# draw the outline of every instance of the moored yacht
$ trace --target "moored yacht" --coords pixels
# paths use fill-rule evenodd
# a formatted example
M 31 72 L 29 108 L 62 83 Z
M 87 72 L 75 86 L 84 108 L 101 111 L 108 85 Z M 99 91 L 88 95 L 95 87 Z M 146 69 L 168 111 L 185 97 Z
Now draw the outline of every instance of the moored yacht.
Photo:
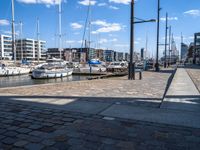
M 73 71 L 73 69 L 72 68 L 68 68 L 68 65 L 63 61 L 62 60 L 58 60 L 52 59 L 53 60 L 48 60 L 47 63 L 45 63 L 40 66 L 36 69 L 32 71 L 32 78 L 37 79 L 43 79 L 56 78 L 60 78 L 72 75 Z
M 107 71 L 110 72 L 122 72 L 126 71 L 128 66 L 126 62 L 111 62 L 107 67 Z
M 106 67 L 102 65 L 100 61 L 96 59 L 93 59 L 89 61 L 88 64 L 86 64 L 79 66 L 80 73 L 101 73 L 106 72 Z
M 3 76 L 14 76 L 18 75 L 29 74 L 30 70 L 30 68 L 26 67 L 8 67 L 4 64 L 0 64 L 0 74 L 1 78 Z

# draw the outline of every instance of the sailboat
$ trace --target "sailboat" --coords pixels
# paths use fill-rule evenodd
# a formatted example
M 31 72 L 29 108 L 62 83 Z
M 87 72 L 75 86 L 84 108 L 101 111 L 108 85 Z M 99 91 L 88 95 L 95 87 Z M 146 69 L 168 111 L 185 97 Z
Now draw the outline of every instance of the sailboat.
M 61 35 L 62 37 L 61 28 L 61 2 L 60 0 L 59 7 L 59 45 L 60 55 L 60 59 L 52 59 L 46 60 L 48 61 L 36 69 L 32 71 L 32 78 L 35 79 L 43 79 L 56 78 L 60 78 L 72 75 L 73 71 L 73 69 L 72 68 L 68 68 L 68 65 L 63 61 L 61 57 L 62 57 L 61 52 Z
M 16 75 L 29 74 L 30 70 L 30 68 L 24 67 L 16 67 L 16 47 L 15 42 L 16 42 L 15 39 L 15 21 L 14 17 L 15 19 L 14 12 L 14 0 L 12 0 L 12 47 L 13 53 L 14 65 L 15 67 L 9 67 L 2 63 L 0 63 L 0 76 L 12 76 Z
M 85 63 L 79 65 L 79 72 L 82 73 L 93 73 L 98 74 L 107 72 L 106 71 L 106 67 L 102 65 L 102 61 L 101 63 L 98 59 L 94 58 L 88 58 L 90 59 L 87 64 L 83 64 Z M 90 42 L 91 38 L 91 1 L 89 0 L 88 3 L 87 15 L 85 23 L 84 31 L 81 47 L 82 48 L 84 44 L 83 44 L 85 41 L 85 48 L 87 48 L 90 54 L 91 44 L 91 40 Z M 86 30 L 88 29 L 88 42 L 85 38 L 86 34 Z M 82 55 L 81 53 L 80 56 Z M 81 60 L 80 61 L 81 63 Z

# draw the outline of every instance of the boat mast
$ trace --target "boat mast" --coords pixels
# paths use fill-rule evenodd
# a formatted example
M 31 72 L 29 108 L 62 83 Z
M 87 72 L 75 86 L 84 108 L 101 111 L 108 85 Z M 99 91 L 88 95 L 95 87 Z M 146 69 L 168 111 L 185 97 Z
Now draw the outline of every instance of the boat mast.
M 23 24 L 21 20 L 20 22 L 20 37 L 21 41 L 20 39 L 21 49 L 21 60 L 23 60 L 23 47 L 22 34 L 22 28 Z
M 88 48 L 90 52 L 90 48 L 91 40 L 90 42 L 91 36 L 91 1 L 89 0 L 89 7 L 88 5 L 89 9 L 89 16 L 88 29 Z
M 15 38 L 15 23 L 14 10 L 14 0 L 12 0 L 12 48 L 13 54 L 14 64 L 16 64 L 16 51 Z
M 60 55 L 60 59 L 62 59 L 61 50 L 61 46 L 62 42 L 61 44 L 62 40 L 61 42 L 62 35 L 61 30 L 62 32 L 61 25 L 62 21 L 61 18 L 62 20 L 61 15 L 61 0 L 60 0 L 59 7 L 59 47 Z
M 39 18 L 37 18 L 37 60 L 39 64 L 39 59 L 40 57 L 39 58 L 40 54 L 40 47 L 39 34 L 40 36 L 39 29 Z

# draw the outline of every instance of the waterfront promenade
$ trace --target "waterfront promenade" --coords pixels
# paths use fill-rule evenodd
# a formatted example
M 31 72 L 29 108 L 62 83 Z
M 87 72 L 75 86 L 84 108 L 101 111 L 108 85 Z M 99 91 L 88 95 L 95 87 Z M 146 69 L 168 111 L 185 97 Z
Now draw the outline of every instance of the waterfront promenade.
M 115 150 L 119 149 L 126 150 L 132 150 L 136 149 L 141 150 L 195 150 L 199 149 L 200 143 L 200 113 L 199 106 L 200 97 L 198 87 L 200 79 L 200 70 L 191 68 L 184 69 L 180 68 L 176 72 L 172 80 L 174 70 L 163 70 L 159 73 L 153 72 L 144 72 L 142 80 L 129 81 L 126 77 L 113 78 L 98 80 L 42 85 L 0 89 L 0 149 L 63 149 L 78 150 L 82 149 L 107 150 Z

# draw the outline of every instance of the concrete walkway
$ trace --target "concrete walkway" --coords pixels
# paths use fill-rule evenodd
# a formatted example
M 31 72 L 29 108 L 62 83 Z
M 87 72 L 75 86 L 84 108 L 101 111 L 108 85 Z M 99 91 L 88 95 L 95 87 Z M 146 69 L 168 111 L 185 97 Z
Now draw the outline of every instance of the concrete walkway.
M 167 92 L 166 96 L 183 96 L 194 95 L 192 96 L 196 95 L 199 95 L 199 92 L 195 86 L 193 82 L 184 68 L 178 68 L 171 84 L 170 87 Z
M 161 108 L 169 109 L 182 110 L 195 112 L 199 113 L 200 111 L 200 94 L 193 82 L 189 76 L 185 69 L 181 68 L 177 69 L 177 70 L 169 89 L 167 92 L 167 93 L 161 106 Z
M 120 105 L 116 105 L 116 104 L 112 106 L 100 114 L 105 116 L 123 118 L 137 120 L 152 122 L 158 123 L 162 123 L 172 125 L 183 126 L 187 127 L 200 128 L 200 95 L 192 80 L 190 78 L 185 69 L 181 68 L 176 70 L 176 72 L 171 84 L 163 101 L 160 108 L 135 107 L 131 106 Z

